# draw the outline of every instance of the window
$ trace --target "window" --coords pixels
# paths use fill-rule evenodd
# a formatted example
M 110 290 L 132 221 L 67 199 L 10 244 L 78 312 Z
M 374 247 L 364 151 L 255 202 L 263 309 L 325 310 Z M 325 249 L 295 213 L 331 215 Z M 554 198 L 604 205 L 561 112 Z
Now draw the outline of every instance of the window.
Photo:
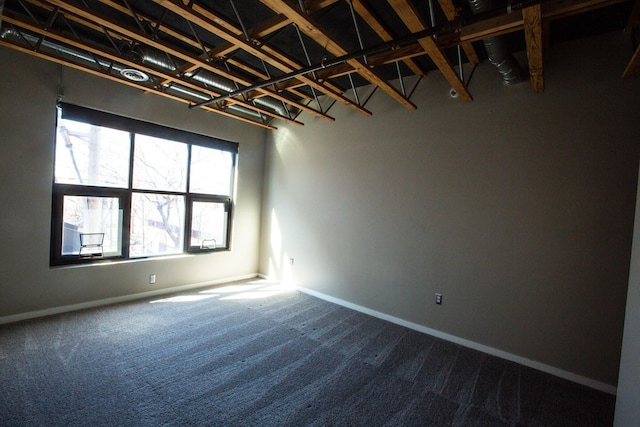
M 185 253 L 209 252 L 230 249 L 230 232 L 233 185 L 238 144 L 67 104 L 60 104 L 58 112 L 53 191 L 51 247 L 51 265 L 83 263 L 114 259 L 127 259 Z

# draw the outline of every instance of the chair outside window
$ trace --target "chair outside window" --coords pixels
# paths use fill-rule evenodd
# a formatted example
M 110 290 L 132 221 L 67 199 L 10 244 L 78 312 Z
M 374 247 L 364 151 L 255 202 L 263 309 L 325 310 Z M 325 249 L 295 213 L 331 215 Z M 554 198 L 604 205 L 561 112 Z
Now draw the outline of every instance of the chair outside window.
M 82 258 L 88 258 L 103 257 L 103 247 L 104 233 L 79 233 L 80 241 L 80 247 L 79 256 Z
M 200 248 L 203 249 L 214 249 L 217 247 L 217 243 L 215 239 L 206 239 L 202 240 Z

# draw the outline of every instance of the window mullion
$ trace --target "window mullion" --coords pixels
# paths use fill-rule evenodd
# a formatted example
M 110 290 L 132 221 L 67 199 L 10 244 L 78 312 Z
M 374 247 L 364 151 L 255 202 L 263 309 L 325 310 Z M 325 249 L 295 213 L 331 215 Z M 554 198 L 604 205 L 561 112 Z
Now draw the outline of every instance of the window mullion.
M 127 191 L 123 201 L 123 216 L 122 239 L 122 249 L 123 257 L 127 260 L 130 256 L 130 244 L 131 224 L 133 176 L 134 172 L 135 138 L 135 134 L 130 131 L 130 144 L 129 167 L 129 178 Z
M 188 146 L 187 165 L 186 184 L 185 205 L 184 228 L 185 232 L 183 240 L 183 252 L 188 253 L 190 248 L 192 229 L 192 198 L 190 193 L 191 169 L 192 147 L 191 143 Z

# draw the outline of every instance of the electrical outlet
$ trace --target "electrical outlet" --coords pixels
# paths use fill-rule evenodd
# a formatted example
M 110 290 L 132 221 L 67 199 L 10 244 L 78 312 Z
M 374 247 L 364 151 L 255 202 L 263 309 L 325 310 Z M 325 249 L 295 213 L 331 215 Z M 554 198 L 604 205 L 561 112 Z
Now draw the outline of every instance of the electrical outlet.
M 149 283 L 151 284 L 155 284 L 156 282 L 156 274 L 150 274 L 149 277 Z
M 436 299 L 435 300 L 436 304 L 441 305 L 442 303 L 442 294 L 438 293 L 435 294 Z
M 293 267 L 294 263 L 294 258 L 290 258 L 289 261 L 290 265 L 292 265 Z

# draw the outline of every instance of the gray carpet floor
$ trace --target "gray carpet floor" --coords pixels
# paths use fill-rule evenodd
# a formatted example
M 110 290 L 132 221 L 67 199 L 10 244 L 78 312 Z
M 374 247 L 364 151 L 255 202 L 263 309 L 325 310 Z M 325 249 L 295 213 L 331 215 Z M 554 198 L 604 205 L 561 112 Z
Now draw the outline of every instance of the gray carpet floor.
M 297 292 L 284 292 L 263 282 L 232 287 L 213 288 L 19 322 L 0 326 L 0 425 L 5 426 L 561 426 L 612 426 L 615 401 L 614 397 L 496 357 L 490 356 Z

